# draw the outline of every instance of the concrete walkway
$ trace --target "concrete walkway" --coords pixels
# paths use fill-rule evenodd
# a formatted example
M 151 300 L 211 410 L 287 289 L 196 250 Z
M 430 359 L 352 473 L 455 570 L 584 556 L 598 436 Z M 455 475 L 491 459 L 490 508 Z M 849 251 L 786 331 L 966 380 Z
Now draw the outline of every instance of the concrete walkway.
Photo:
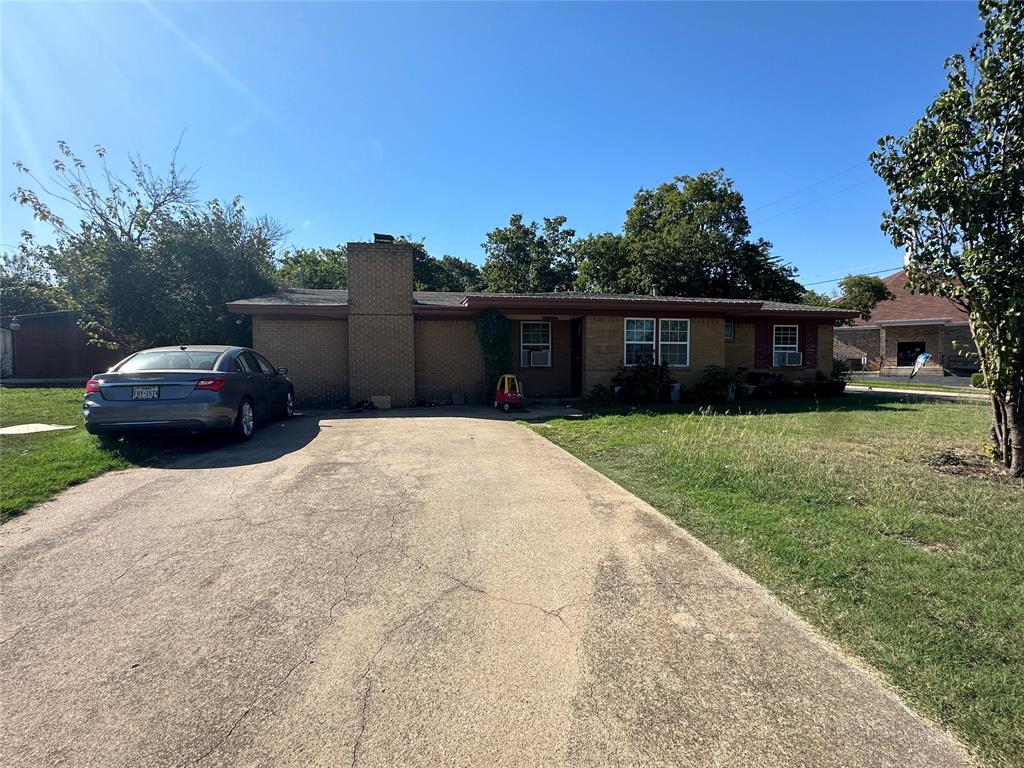
M 167 467 L 109 474 L 68 492 L 0 529 L 0 698 L 0 764 L 7 766 L 395 766 L 944 766 L 965 765 L 964 752 L 945 735 L 913 714 L 867 672 L 831 647 L 751 581 L 645 504 L 524 427 L 466 408 L 460 416 L 396 411 L 348 418 L 305 417 L 265 428 L 252 443 L 192 452 Z

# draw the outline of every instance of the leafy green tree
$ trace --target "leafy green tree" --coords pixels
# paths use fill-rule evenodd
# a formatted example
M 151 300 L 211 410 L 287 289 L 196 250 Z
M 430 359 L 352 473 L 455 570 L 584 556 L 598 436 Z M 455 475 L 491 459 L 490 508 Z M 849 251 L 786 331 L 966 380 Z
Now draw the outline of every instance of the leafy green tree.
M 483 290 L 483 280 L 480 267 L 470 261 L 449 255 L 444 255 L 439 259 L 433 258 L 433 268 L 430 272 L 430 280 L 423 282 L 417 290 L 448 291 L 462 291 L 471 292 Z
M 822 293 L 812 290 L 805 290 L 798 303 L 814 306 L 831 306 L 835 298 L 828 294 Z
M 12 315 L 70 309 L 75 309 L 75 301 L 66 291 L 54 284 L 52 275 L 38 257 L 30 250 L 25 252 L 20 251 L 5 253 L 0 260 L 0 315 Z
M 248 326 L 227 315 L 224 302 L 269 291 L 274 285 L 274 251 L 285 233 L 272 219 L 248 217 L 239 197 L 225 204 L 214 201 L 202 207 L 195 202 L 193 178 L 180 173 L 174 156 L 166 173 L 159 175 L 137 158 L 132 159 L 126 179 L 108 170 L 104 148 L 95 148 L 99 164 L 98 183 L 94 185 L 84 161 L 61 141 L 51 175 L 44 181 L 21 163 L 14 164 L 30 181 L 30 187 L 19 187 L 11 197 L 31 209 L 36 219 L 51 224 L 55 241 L 45 245 L 36 244 L 29 233 L 24 233 L 20 253 L 32 258 L 83 314 L 81 325 L 97 344 L 135 348 L 165 343 L 238 342 L 248 340 Z M 57 200 L 79 218 L 77 226 L 69 223 L 51 207 Z
M 510 293 L 541 293 L 569 289 L 575 284 L 577 273 L 577 251 L 574 245 L 575 230 L 565 227 L 566 216 L 544 217 L 543 226 L 534 221 L 525 225 L 522 214 L 513 214 L 507 227 L 499 227 L 487 234 L 487 240 L 482 246 L 486 254 L 486 260 L 482 270 L 483 283 L 487 291 Z
M 577 260 L 579 267 L 575 288 L 581 291 L 613 294 L 630 292 L 632 287 L 628 269 L 628 259 L 625 240 L 622 235 L 612 233 L 590 234 L 589 236 L 576 240 Z
M 894 296 L 880 277 L 869 275 L 849 275 L 839 281 L 838 286 L 841 296 L 832 303 L 838 307 L 859 312 L 861 319 L 865 321 L 870 320 L 872 311 L 881 301 L 893 300 Z
M 333 248 L 324 247 L 316 248 L 297 248 L 284 251 L 281 256 L 278 271 L 278 278 L 284 286 L 296 288 L 329 289 L 343 289 L 347 287 L 347 246 L 340 244 Z
M 580 260 L 578 286 L 582 289 L 608 293 L 647 293 L 653 290 L 668 295 L 771 299 L 779 301 L 798 302 L 803 292 L 794 270 L 772 254 L 772 244 L 762 239 L 750 241 L 750 228 L 742 196 L 721 169 L 692 176 L 680 176 L 653 189 L 641 189 L 635 194 L 633 206 L 627 212 L 623 235 L 604 234 L 582 239 L 578 245 Z
M 869 161 L 890 190 L 891 203 L 881 226 L 896 246 L 908 248 L 907 283 L 915 290 L 946 297 L 967 312 L 985 382 L 992 394 L 994 455 L 1016 476 L 1024 475 L 1024 195 L 1024 5 L 1019 0 L 981 0 L 979 10 L 985 29 L 966 57 L 957 54 L 946 60 L 947 86 L 904 137 L 884 136 Z

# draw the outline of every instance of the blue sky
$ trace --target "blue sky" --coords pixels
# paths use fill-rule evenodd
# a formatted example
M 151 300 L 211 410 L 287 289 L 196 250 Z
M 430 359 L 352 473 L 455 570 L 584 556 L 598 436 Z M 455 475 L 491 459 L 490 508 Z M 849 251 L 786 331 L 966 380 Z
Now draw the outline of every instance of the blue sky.
M 974 3 L 471 4 L 211 3 L 73 5 L 0 3 L 2 31 L 2 244 L 13 245 L 31 219 L 8 197 L 20 180 L 10 165 L 15 159 L 45 171 L 61 137 L 82 153 L 101 143 L 115 166 L 135 151 L 159 169 L 184 130 L 180 160 L 197 175 L 201 198 L 243 196 L 250 212 L 270 214 L 290 227 L 289 244 L 315 246 L 368 238 L 375 230 L 425 238 L 429 251 L 481 261 L 484 234 L 518 211 L 531 218 L 564 214 L 578 233 L 619 231 L 636 189 L 722 165 L 744 195 L 755 234 L 774 242 L 776 253 L 797 266 L 805 283 L 898 266 L 902 259 L 878 228 L 888 198 L 865 160 L 880 135 L 905 132 L 943 86 L 943 59 L 970 46 L 980 27 Z

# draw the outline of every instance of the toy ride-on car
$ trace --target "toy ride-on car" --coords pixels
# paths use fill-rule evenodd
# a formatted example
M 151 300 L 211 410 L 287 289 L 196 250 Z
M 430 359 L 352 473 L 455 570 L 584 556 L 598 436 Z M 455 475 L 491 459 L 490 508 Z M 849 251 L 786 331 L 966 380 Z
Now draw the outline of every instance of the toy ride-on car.
M 523 394 L 521 386 L 518 381 L 516 376 L 512 374 L 505 374 L 500 377 L 496 387 L 494 401 L 494 407 L 499 408 L 505 412 L 509 412 L 513 408 L 518 408 L 522 407 L 523 401 Z

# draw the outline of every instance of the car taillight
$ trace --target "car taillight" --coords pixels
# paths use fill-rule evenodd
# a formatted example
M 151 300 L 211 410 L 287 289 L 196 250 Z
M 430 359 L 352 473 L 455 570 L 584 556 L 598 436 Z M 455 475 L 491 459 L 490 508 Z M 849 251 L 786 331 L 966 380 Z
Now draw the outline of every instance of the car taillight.
M 91 379 L 87 381 L 84 395 L 94 394 L 100 392 L 100 385 L 98 381 Z
M 196 380 L 194 390 L 200 390 L 221 391 L 226 385 L 227 381 L 225 377 L 205 377 Z

